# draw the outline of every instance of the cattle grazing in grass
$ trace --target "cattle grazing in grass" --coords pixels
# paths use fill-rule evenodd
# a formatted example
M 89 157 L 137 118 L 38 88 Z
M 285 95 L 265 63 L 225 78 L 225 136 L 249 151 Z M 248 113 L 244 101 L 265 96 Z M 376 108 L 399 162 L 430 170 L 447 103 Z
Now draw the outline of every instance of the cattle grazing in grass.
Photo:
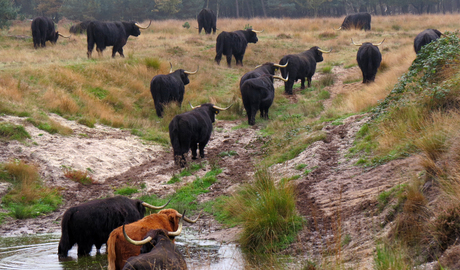
M 275 90 L 273 84 L 273 80 L 274 78 L 286 81 L 289 79 L 287 78 L 285 79 L 281 77 L 268 74 L 263 75 L 255 78 L 247 79 L 243 84 L 240 89 L 242 96 L 243 104 L 248 116 L 248 125 L 255 125 L 255 115 L 259 109 L 261 118 L 268 119 L 268 113 L 269 109 L 273 102 L 274 98 Z
M 441 37 L 442 33 L 436 29 L 426 29 L 418 34 L 414 40 L 414 48 L 416 55 L 420 51 L 423 46 Z
M 156 269 L 182 270 L 187 269 L 187 265 L 182 255 L 175 245 L 170 239 L 171 236 L 178 236 L 182 230 L 182 221 L 180 221 L 180 226 L 176 232 L 169 232 L 163 229 L 149 230 L 144 239 L 139 241 L 131 239 L 127 234 L 125 230 L 125 226 L 123 226 L 123 233 L 126 240 L 130 243 L 137 246 L 142 246 L 140 250 L 140 255 L 128 259 L 123 269 L 124 270 Z M 184 217 L 183 213 L 182 217 Z
M 352 41 L 353 44 L 360 47 L 357 53 L 357 61 L 363 75 L 363 83 L 367 83 L 374 82 L 376 74 L 380 65 L 382 60 L 382 56 L 378 47 L 380 45 L 384 42 L 385 38 L 383 41 L 377 44 L 374 44 L 367 42 L 361 44 L 357 44 Z
M 215 35 L 216 31 L 216 16 L 214 12 L 210 9 L 202 9 L 198 15 L 197 18 L 199 33 L 199 35 L 204 27 L 204 29 L 206 34 L 211 34 L 211 30 Z
M 361 12 L 361 13 L 352 14 L 346 16 L 340 28 L 336 30 L 341 30 L 358 29 L 368 31 L 366 30 L 371 30 L 371 16 L 369 13 L 365 12 Z
M 124 58 L 123 47 L 126 43 L 129 36 L 138 36 L 141 34 L 140 29 L 145 29 L 149 27 L 151 23 L 151 20 L 147 27 L 141 27 L 138 23 L 132 22 L 111 22 L 91 21 L 88 26 L 87 31 L 87 49 L 88 47 L 87 55 L 90 59 L 95 44 L 97 47 L 96 49 L 101 57 L 104 49 L 108 46 L 113 46 L 112 57 L 114 57 L 117 52 Z
M 204 159 L 204 149 L 209 140 L 210 139 L 213 127 L 212 125 L 215 121 L 215 115 L 222 111 L 226 110 L 232 106 L 232 105 L 224 109 L 208 103 L 194 107 L 190 104 L 193 110 L 175 116 L 169 124 L 169 130 L 170 140 L 173 148 L 175 164 L 184 167 L 186 164 L 185 154 L 191 149 L 192 155 L 192 159 L 197 159 L 197 147 L 199 144 L 200 157 Z
M 270 75 L 274 75 L 276 71 L 280 68 L 284 68 L 287 66 L 287 62 L 285 65 L 280 65 L 275 63 L 269 62 L 266 63 L 258 66 L 253 70 L 246 73 L 241 77 L 240 82 L 240 89 L 242 88 L 241 87 L 245 81 L 252 78 L 256 78 L 266 74 Z
M 173 72 L 172 69 L 172 64 L 170 63 L 171 66 L 170 73 L 166 75 L 161 74 L 153 77 L 150 84 L 150 90 L 154 103 L 156 111 L 158 117 L 162 117 L 163 113 L 163 108 L 165 104 L 176 101 L 180 107 L 184 98 L 185 85 L 189 84 L 189 80 L 188 75 L 192 75 L 197 73 L 199 68 L 194 72 L 186 71 L 182 69 L 178 69 Z
M 292 88 L 293 88 L 294 82 L 300 79 L 301 81 L 301 89 L 305 89 L 305 78 L 307 78 L 308 86 L 309 88 L 311 85 L 311 81 L 316 69 L 317 62 L 322 62 L 323 58 L 322 54 L 331 52 L 331 50 L 327 51 L 323 50 L 316 46 L 314 46 L 308 50 L 298 54 L 293 54 L 287 55 L 282 58 L 279 63 L 280 65 L 284 65 L 289 62 L 288 66 L 284 68 L 280 68 L 281 73 L 284 78 L 289 74 L 289 80 L 285 84 L 285 93 L 290 95 L 294 94 Z
M 61 227 L 62 233 L 58 248 L 58 254 L 60 258 L 64 258 L 68 256 L 68 252 L 76 243 L 78 246 L 78 256 L 88 255 L 91 251 L 94 244 L 99 253 L 102 244 L 106 244 L 112 230 L 124 224 L 136 221 L 144 217 L 145 211 L 145 207 L 153 209 L 159 209 L 164 208 L 167 204 L 157 207 L 138 200 L 131 199 L 121 196 L 117 196 L 109 198 L 93 200 L 67 209 L 62 218 Z
M 55 31 L 55 27 L 54 22 L 50 19 L 46 17 L 38 17 L 32 20 L 31 26 L 34 48 L 36 49 L 39 47 L 45 47 L 46 41 L 50 41 L 53 45 L 56 43 L 59 36 L 66 37 L 61 34 L 57 31 Z
M 199 216 L 194 220 L 189 219 L 173 209 L 164 209 L 155 214 L 149 215 L 138 221 L 125 225 L 126 233 L 133 239 L 144 239 L 146 235 L 150 230 L 161 229 L 171 232 L 175 232 L 178 230 L 181 218 L 190 223 L 194 223 L 198 220 Z M 120 226 L 112 231 L 107 242 L 108 270 L 122 270 L 128 258 L 139 255 L 141 251 L 140 246 L 134 246 L 125 239 L 123 232 L 123 228 Z
M 86 33 L 88 27 L 90 22 L 91 22 L 90 20 L 86 20 L 86 21 L 81 22 L 77 24 L 71 26 L 69 30 L 70 34 L 71 33 L 79 35 L 78 34 Z
M 232 55 L 236 58 L 236 65 L 243 65 L 243 59 L 246 48 L 248 43 L 258 43 L 257 33 L 262 33 L 263 31 L 258 31 L 251 29 L 247 29 L 245 30 L 241 30 L 230 32 L 222 31 L 218 36 L 216 42 L 216 55 L 215 60 L 217 64 L 220 64 L 222 54 L 226 56 L 227 60 L 228 67 L 231 67 L 231 63 Z

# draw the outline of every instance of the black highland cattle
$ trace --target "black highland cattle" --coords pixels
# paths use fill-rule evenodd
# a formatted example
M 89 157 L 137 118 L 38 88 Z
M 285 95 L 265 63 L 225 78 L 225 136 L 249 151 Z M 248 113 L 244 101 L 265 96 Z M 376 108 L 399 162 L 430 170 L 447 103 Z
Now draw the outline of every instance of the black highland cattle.
M 243 59 L 246 48 L 248 43 L 258 43 L 257 33 L 264 32 L 251 29 L 247 29 L 245 30 L 241 30 L 230 32 L 222 31 L 218 36 L 216 42 L 216 52 L 215 63 L 220 64 L 222 54 L 226 56 L 227 60 L 228 67 L 231 67 L 231 63 L 232 55 L 236 58 L 236 65 L 243 65 Z
M 368 31 L 366 30 L 371 30 L 371 16 L 369 13 L 365 12 L 361 12 L 361 13 L 352 14 L 346 16 L 341 26 L 338 30 L 339 30 L 359 29 L 363 30 Z
M 253 70 L 244 74 L 241 78 L 240 81 L 240 89 L 242 88 L 241 87 L 245 81 L 252 78 L 256 78 L 266 74 L 270 75 L 274 75 L 276 71 L 280 68 L 284 68 L 288 65 L 287 64 L 283 65 L 276 64 L 271 62 L 266 63 L 258 66 Z
M 64 258 L 68 256 L 68 252 L 76 243 L 78 246 L 78 256 L 88 255 L 92 249 L 92 245 L 95 245 L 98 253 L 102 245 L 106 243 L 112 230 L 124 224 L 136 221 L 144 217 L 145 211 L 145 207 L 156 209 L 164 208 L 167 204 L 159 207 L 152 206 L 139 200 L 134 200 L 121 196 L 116 196 L 110 198 L 94 200 L 69 208 L 64 214 L 62 218 L 61 227 L 62 233 L 58 248 L 58 254 L 60 258 Z
M 170 62 L 171 68 L 170 73 L 166 75 L 162 74 L 154 76 L 151 81 L 150 86 L 150 90 L 154 103 L 156 111 L 158 117 L 163 117 L 163 106 L 168 103 L 176 101 L 180 107 L 183 100 L 185 89 L 185 85 L 189 84 L 189 80 L 188 75 L 192 75 L 198 72 L 198 68 L 195 72 L 186 71 L 182 69 L 178 69 L 173 72 L 172 69 L 172 65 Z
M 414 41 L 414 50 L 417 55 L 423 46 L 441 37 L 442 33 L 436 29 L 426 29 L 418 34 L 415 38 Z
M 211 30 L 215 35 L 217 29 L 216 26 L 216 21 L 217 21 L 215 13 L 210 9 L 202 9 L 198 15 L 197 18 L 199 33 L 199 35 L 204 27 L 204 29 L 206 34 L 211 34 Z
M 265 119 L 269 119 L 268 114 L 269 109 L 272 104 L 274 99 L 275 91 L 273 83 L 273 79 L 279 79 L 285 81 L 289 78 L 285 79 L 281 77 L 268 74 L 264 74 L 260 76 L 255 78 L 250 78 L 244 81 L 244 82 L 240 88 L 243 104 L 248 116 L 248 125 L 255 125 L 255 116 L 258 110 L 260 113 L 260 117 Z
M 363 79 L 363 83 L 367 83 L 374 82 L 376 74 L 380 65 L 382 60 L 382 56 L 378 47 L 380 45 L 384 42 L 385 38 L 383 41 L 377 44 L 374 44 L 367 42 L 361 44 L 357 44 L 352 41 L 353 44 L 360 47 L 357 53 L 357 58 L 358 65 L 362 71 Z
M 54 22 L 50 19 L 46 17 L 38 17 L 32 20 L 31 26 L 34 48 L 36 49 L 39 47 L 45 47 L 46 41 L 50 41 L 53 45 L 56 43 L 59 36 L 65 37 L 57 31 L 55 31 L 55 27 Z
M 90 59 L 95 44 L 97 47 L 96 49 L 101 57 L 104 49 L 108 46 L 113 46 L 112 57 L 114 57 L 117 52 L 124 58 L 123 47 L 127 42 L 129 36 L 138 36 L 141 34 L 140 29 L 145 29 L 149 27 L 151 23 L 146 27 L 141 27 L 138 23 L 132 22 L 111 22 L 91 21 L 88 26 L 87 31 L 87 49 L 88 47 L 87 55 Z
M 197 147 L 199 144 L 200 157 L 204 159 L 204 149 L 210 138 L 213 127 L 212 125 L 215 121 L 215 115 L 221 111 L 226 110 L 232 105 L 226 108 L 221 108 L 209 103 L 207 103 L 194 107 L 190 104 L 193 110 L 175 116 L 169 124 L 169 130 L 170 140 L 173 148 L 175 164 L 184 167 L 186 164 L 185 154 L 191 149 L 192 153 L 192 159 L 197 159 Z
M 185 260 L 176 246 L 170 239 L 170 237 L 178 236 L 182 230 L 182 218 L 177 232 L 169 232 L 163 229 L 157 229 L 148 231 L 144 239 L 139 241 L 131 239 L 127 234 L 123 225 L 123 234 L 126 240 L 130 243 L 137 246 L 141 246 L 140 255 L 129 258 L 123 268 L 123 270 L 165 269 L 172 270 L 185 270 L 187 267 Z
M 305 89 L 305 78 L 307 78 L 308 86 L 309 88 L 311 85 L 311 81 L 316 69 L 317 62 L 322 62 L 323 58 L 322 54 L 331 52 L 331 50 L 327 51 L 323 50 L 316 46 L 310 48 L 310 49 L 298 54 L 293 54 L 287 55 L 282 58 L 279 63 L 281 65 L 290 64 L 285 68 L 280 68 L 281 73 L 284 78 L 289 74 L 289 80 L 285 84 L 285 93 L 290 95 L 294 94 L 292 89 L 295 82 L 300 79 L 301 81 L 301 89 Z
M 71 26 L 69 30 L 70 34 L 71 33 L 79 35 L 78 34 L 86 33 L 88 27 L 90 22 L 91 22 L 90 20 L 86 20 L 86 21 L 81 22 L 77 24 Z

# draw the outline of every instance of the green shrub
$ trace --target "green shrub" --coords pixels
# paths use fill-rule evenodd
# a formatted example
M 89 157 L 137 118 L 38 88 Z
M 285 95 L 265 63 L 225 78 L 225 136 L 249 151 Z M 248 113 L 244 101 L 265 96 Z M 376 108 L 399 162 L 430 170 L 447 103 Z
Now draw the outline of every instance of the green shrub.
M 282 181 L 277 185 L 267 169 L 262 169 L 255 172 L 255 179 L 254 183 L 244 185 L 237 194 L 227 200 L 224 209 L 231 218 L 242 226 L 243 230 L 239 240 L 242 248 L 248 251 L 259 253 L 276 252 L 281 250 L 294 240 L 297 233 L 303 227 L 303 219 L 297 214 L 295 206 L 296 200 L 293 186 L 286 181 Z
M 148 68 L 152 68 L 156 70 L 158 70 L 160 68 L 161 62 L 158 58 L 145 58 L 144 60 L 145 64 Z
M 133 194 L 138 192 L 138 189 L 134 187 L 129 186 L 125 186 L 118 189 L 114 192 L 114 194 L 126 196 L 129 196 Z
M 24 127 L 8 123 L 1 123 L 0 126 L 0 137 L 1 139 L 12 140 L 24 141 L 26 139 L 30 139 L 31 137 Z

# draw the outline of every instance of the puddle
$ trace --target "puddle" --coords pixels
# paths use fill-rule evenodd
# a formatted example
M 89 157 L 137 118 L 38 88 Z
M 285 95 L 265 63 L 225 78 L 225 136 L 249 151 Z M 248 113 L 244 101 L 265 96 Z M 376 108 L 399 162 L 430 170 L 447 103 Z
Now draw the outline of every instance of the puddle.
M 69 252 L 69 258 L 64 261 L 59 261 L 57 254 L 60 233 L 55 234 L 47 234 L 29 235 L 17 237 L 2 237 L 0 240 L 0 269 L 69 269 L 107 269 L 107 262 L 106 247 L 104 244 L 101 249 L 101 254 L 97 254 L 94 246 L 90 255 L 82 258 L 78 258 L 76 245 Z M 235 270 L 244 269 L 244 262 L 243 257 L 238 247 L 232 243 L 222 243 L 215 241 L 198 239 L 191 230 L 187 229 L 181 236 L 176 238 L 176 243 L 187 261 L 188 269 L 205 270 L 205 269 L 222 270 L 230 269 Z

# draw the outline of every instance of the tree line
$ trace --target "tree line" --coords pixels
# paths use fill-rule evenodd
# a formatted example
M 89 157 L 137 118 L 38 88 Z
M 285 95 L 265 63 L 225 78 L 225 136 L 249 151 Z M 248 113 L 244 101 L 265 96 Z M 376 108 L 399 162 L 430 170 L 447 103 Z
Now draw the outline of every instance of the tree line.
M 46 16 L 51 18 L 56 22 L 64 17 L 73 20 L 134 20 L 138 21 L 150 19 L 159 20 L 172 18 L 177 19 L 184 19 L 195 18 L 202 8 L 211 8 L 218 17 L 241 18 L 266 17 L 289 17 L 293 18 L 308 17 L 336 17 L 358 12 L 367 12 L 378 15 L 391 15 L 409 13 L 415 14 L 432 13 L 455 13 L 460 11 L 460 0 L 89 0 L 85 1 L 79 0 L 0 0 L 0 25 L 17 16 L 24 19 L 39 16 Z

